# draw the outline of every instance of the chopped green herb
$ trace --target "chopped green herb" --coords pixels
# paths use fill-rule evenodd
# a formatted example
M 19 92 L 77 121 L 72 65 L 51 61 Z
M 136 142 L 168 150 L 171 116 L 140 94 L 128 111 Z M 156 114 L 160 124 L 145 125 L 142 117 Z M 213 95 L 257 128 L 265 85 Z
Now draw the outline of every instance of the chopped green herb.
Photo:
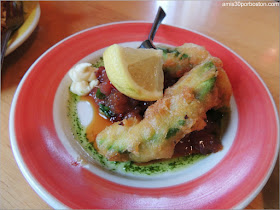
M 111 110 L 109 110 L 111 109 L 103 104 L 99 104 L 99 109 L 105 116 L 109 118 L 115 115 L 114 114 Z
M 175 57 L 178 57 L 180 54 L 180 52 L 176 49 L 172 52 L 175 53 Z
M 96 97 L 99 99 L 103 99 L 107 96 L 101 92 L 99 88 L 98 88 L 96 93 Z
M 180 129 L 178 128 L 170 128 L 167 133 L 166 135 L 166 139 L 170 139 L 168 138 L 175 136 L 176 134 Z
M 104 64 L 103 57 L 100 57 L 100 58 L 96 63 L 92 64 L 93 67 L 98 68 L 102 66 L 104 66 Z
M 182 57 L 181 55 L 180 60 L 185 59 L 189 57 L 188 55 L 184 53 L 183 55 L 182 53 Z
M 180 54 L 180 52 L 176 49 L 172 50 L 174 49 L 162 48 L 157 48 L 163 51 L 163 56 L 166 56 L 167 53 L 174 53 L 177 58 Z
M 178 123 L 180 126 L 184 126 L 186 123 L 186 121 L 184 120 L 179 120 Z
M 169 53 L 169 49 L 165 48 L 161 48 L 159 47 L 158 49 L 162 50 L 164 54 L 165 54 Z

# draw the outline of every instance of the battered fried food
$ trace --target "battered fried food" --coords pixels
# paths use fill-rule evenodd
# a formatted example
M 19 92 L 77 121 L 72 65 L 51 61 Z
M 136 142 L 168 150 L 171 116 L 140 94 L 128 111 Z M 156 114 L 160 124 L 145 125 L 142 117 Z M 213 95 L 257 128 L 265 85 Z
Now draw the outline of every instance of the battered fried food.
M 164 61 L 163 70 L 167 73 L 173 77 L 177 77 L 179 78 L 187 72 L 196 66 L 204 62 L 208 61 L 212 61 L 216 67 L 219 73 L 217 76 L 220 78 L 216 81 L 219 88 L 220 89 L 219 94 L 219 98 L 225 103 L 220 106 L 229 106 L 229 101 L 232 94 L 232 90 L 231 85 L 227 76 L 225 72 L 222 67 L 223 67 L 223 63 L 219 58 L 211 56 L 211 54 L 202 46 L 197 45 L 192 43 L 186 43 L 174 49 L 164 49 L 164 57 L 165 57 Z M 179 88 L 176 88 L 178 92 L 183 91 Z M 165 93 L 166 95 L 168 92 L 168 88 Z
M 97 135 L 96 142 L 96 147 L 100 154 L 104 155 L 108 160 L 117 161 L 122 161 L 131 160 L 137 162 L 146 162 L 157 159 L 171 158 L 173 154 L 175 145 L 187 134 L 193 131 L 200 130 L 205 127 L 206 112 L 211 109 L 218 109 L 225 106 L 229 106 L 229 102 L 231 95 L 231 86 L 227 77 L 222 67 L 222 63 L 218 58 L 214 58 L 203 48 L 190 44 L 175 49 L 180 53 L 172 52 L 166 52 L 164 69 L 172 74 L 184 74 L 176 84 L 166 90 L 163 98 L 159 100 L 148 108 L 145 113 L 144 119 L 140 121 L 135 118 L 130 118 L 113 124 L 105 129 Z M 178 61 L 180 64 L 173 64 L 171 59 Z
M 163 70 L 168 73 L 169 73 L 170 76 L 180 78 L 184 73 L 189 71 L 194 67 L 197 65 L 201 64 L 203 62 L 207 59 L 212 57 L 209 53 L 204 47 L 191 43 L 185 43 L 185 44 L 174 49 L 163 48 L 164 61 Z

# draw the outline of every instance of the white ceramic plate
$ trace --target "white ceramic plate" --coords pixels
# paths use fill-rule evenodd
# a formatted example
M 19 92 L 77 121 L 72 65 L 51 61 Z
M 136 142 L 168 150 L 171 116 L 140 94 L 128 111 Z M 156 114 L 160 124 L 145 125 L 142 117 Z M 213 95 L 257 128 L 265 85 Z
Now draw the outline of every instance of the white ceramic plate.
M 202 34 L 182 28 L 165 25 L 159 27 L 155 41 L 163 44 L 177 46 L 190 42 L 204 46 L 212 55 L 221 58 L 233 88 L 232 117 L 228 131 L 223 139 L 225 147 L 223 151 L 212 155 L 192 167 L 193 171 L 189 169 L 177 173 L 160 176 L 156 178 L 129 176 L 111 172 L 92 162 L 85 164 L 80 164 L 77 159 L 81 152 L 73 140 L 66 114 L 66 102 L 68 95 L 69 79 L 67 75 L 70 68 L 79 62 L 89 61 L 102 53 L 105 48 L 115 43 L 126 45 L 136 45 L 145 39 L 151 27 L 151 23 L 136 22 L 121 22 L 94 27 L 76 34 L 60 42 L 43 54 L 30 68 L 17 89 L 12 105 L 10 117 L 10 131 L 12 148 L 17 162 L 24 176 L 36 192 L 50 205 L 54 208 L 74 208 L 92 209 L 96 208 L 123 209 L 163 208 L 168 209 L 190 209 L 207 208 L 218 209 L 245 208 L 260 191 L 268 179 L 273 169 L 278 152 L 279 142 L 278 117 L 273 100 L 265 85 L 250 65 L 234 52 L 220 43 Z

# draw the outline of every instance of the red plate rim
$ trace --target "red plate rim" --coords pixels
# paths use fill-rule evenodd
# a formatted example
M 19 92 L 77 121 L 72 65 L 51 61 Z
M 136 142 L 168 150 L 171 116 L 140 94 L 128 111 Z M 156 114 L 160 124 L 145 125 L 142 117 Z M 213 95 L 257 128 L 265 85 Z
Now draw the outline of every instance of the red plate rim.
M 12 149 L 19 168 L 31 186 L 52 208 L 141 208 L 145 207 L 156 208 L 244 208 L 258 194 L 267 181 L 274 167 L 278 153 L 279 145 L 279 122 L 276 108 L 271 95 L 263 81 L 252 67 L 242 58 L 223 44 L 205 35 L 185 28 L 166 25 L 161 25 L 154 41 L 177 46 L 187 42 L 192 42 L 206 47 L 212 55 L 219 57 L 224 63 L 224 67 L 231 81 L 238 110 L 238 130 L 232 147 L 224 159 L 210 171 L 194 180 L 175 186 L 157 189 L 143 189 L 119 185 L 103 179 L 91 173 L 80 166 L 73 165 L 74 160 L 66 151 L 57 137 L 53 123 L 52 112 L 54 95 L 60 82 L 70 68 L 80 60 L 92 52 L 115 43 L 145 40 L 152 24 L 147 22 L 130 21 L 112 23 L 90 28 L 77 33 L 61 41 L 49 49 L 33 64 L 25 75 L 17 89 L 11 106 L 10 121 L 9 127 Z M 42 95 L 38 90 L 47 90 Z M 82 196 L 77 192 L 83 192 Z M 48 85 L 45 78 L 48 78 Z M 55 77 L 50 76 L 55 73 Z M 262 140 L 266 138 L 266 143 Z

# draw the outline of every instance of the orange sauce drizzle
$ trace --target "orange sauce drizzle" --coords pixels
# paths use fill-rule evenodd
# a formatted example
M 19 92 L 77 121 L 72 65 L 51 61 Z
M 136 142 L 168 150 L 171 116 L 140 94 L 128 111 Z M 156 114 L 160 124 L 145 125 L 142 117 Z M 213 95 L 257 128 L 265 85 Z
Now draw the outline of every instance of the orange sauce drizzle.
M 100 115 L 98 105 L 95 103 L 93 98 L 89 96 L 82 96 L 80 99 L 80 100 L 89 102 L 91 104 L 93 111 L 93 118 L 90 124 L 87 126 L 86 130 L 86 134 L 89 141 L 90 142 L 95 142 L 96 136 L 103 130 L 108 126 L 112 125 L 112 122 Z

